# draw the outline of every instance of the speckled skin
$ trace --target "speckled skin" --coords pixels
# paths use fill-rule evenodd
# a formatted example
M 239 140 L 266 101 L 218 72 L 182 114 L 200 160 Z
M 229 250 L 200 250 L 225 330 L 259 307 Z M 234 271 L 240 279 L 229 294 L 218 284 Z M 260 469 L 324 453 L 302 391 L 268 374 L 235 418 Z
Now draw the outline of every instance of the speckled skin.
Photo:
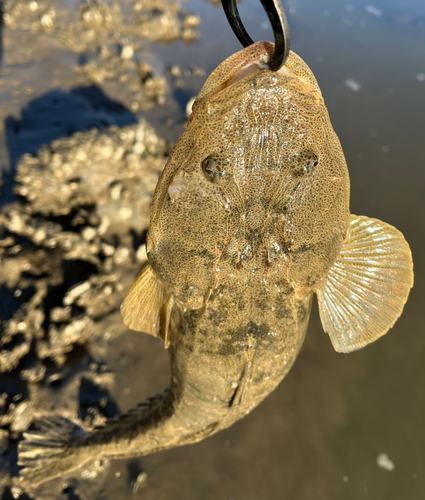
M 117 422 L 71 442 L 56 464 L 56 470 L 65 471 L 95 457 L 105 456 L 122 457 L 137 456 L 196 441 L 230 425 L 253 409 L 272 391 L 288 372 L 302 345 L 309 318 L 312 294 L 321 284 L 340 252 L 349 220 L 349 179 L 343 152 L 333 129 L 317 83 L 309 68 L 292 52 L 285 66 L 278 74 L 264 68 L 273 47 L 270 43 L 260 42 L 230 57 L 211 74 L 196 100 L 188 128 L 175 147 L 157 185 L 152 206 L 148 243 L 148 260 L 167 297 L 174 298 L 169 327 L 172 380 L 169 390 L 136 408 Z M 38 476 L 29 470 L 29 480 L 37 481 Z
M 292 52 L 284 70 L 276 74 L 264 68 L 236 82 L 233 74 L 256 61 L 263 65 L 272 49 L 272 44 L 258 43 L 229 58 L 210 76 L 195 103 L 189 126 L 173 151 L 156 188 L 152 206 L 148 245 L 148 261 L 168 293 L 175 298 L 170 327 L 172 375 L 171 395 L 172 416 L 161 420 L 161 426 L 150 427 L 136 438 L 135 454 L 139 455 L 169 447 L 196 441 L 231 424 L 246 414 L 268 395 L 285 376 L 300 350 L 308 323 L 312 293 L 324 277 L 340 251 L 349 216 L 349 188 L 347 168 L 339 142 L 333 130 L 316 81 L 305 63 Z M 202 165 L 207 157 L 210 175 L 206 175 Z
M 174 418 L 181 414 L 181 426 L 188 435 L 183 441 L 197 439 L 189 435 L 208 428 L 208 434 L 226 427 L 246 414 L 271 392 L 287 373 L 302 345 L 309 317 L 312 293 L 319 286 L 340 252 L 349 218 L 349 184 L 347 167 L 340 144 L 333 130 L 317 83 L 309 68 L 292 52 L 284 69 L 278 74 L 262 69 L 236 82 L 233 75 L 255 61 L 261 66 L 274 48 L 263 41 L 232 56 L 213 72 L 196 100 L 188 129 L 174 149 L 156 188 L 152 208 L 148 244 L 149 262 L 161 281 L 177 303 L 174 307 L 171 343 L 172 371 L 180 402 Z M 211 175 L 206 175 L 201 165 L 207 157 Z

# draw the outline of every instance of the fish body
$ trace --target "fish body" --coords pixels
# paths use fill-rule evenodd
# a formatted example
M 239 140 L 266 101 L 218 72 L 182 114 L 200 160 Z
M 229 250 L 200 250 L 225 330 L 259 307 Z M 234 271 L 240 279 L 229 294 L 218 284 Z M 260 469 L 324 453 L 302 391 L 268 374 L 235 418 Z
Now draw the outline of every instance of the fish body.
M 187 129 L 173 150 L 154 193 L 147 245 L 148 261 L 122 305 L 123 320 L 130 328 L 158 336 L 170 350 L 172 380 L 168 389 L 93 432 L 85 433 L 75 424 L 59 416 L 45 417 L 38 422 L 39 430 L 25 434 L 19 453 L 23 482 L 33 486 L 66 473 L 92 459 L 102 457 L 125 458 L 144 455 L 175 446 L 196 442 L 236 422 L 261 402 L 287 374 L 301 348 L 307 328 L 313 294 L 317 293 L 322 322 L 337 352 L 356 350 L 384 334 L 400 315 L 413 281 L 411 253 L 402 235 L 390 225 L 366 217 L 349 215 L 349 175 L 342 149 L 332 126 L 317 82 L 306 64 L 292 52 L 283 68 L 277 73 L 267 70 L 267 61 L 273 52 L 273 45 L 262 41 L 228 58 L 212 73 L 195 101 Z

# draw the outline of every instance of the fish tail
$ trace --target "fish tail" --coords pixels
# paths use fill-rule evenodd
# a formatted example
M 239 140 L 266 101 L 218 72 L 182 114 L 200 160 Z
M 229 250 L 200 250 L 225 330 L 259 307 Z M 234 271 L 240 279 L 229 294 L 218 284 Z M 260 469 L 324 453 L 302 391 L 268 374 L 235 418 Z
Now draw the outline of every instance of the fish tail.
M 117 458 L 123 458 L 147 454 L 157 449 L 167 448 L 173 437 L 164 432 L 163 423 L 171 418 L 173 395 L 167 390 L 162 393 L 148 399 L 129 411 L 108 421 L 91 432 L 87 432 L 69 419 L 57 414 L 43 415 L 33 421 L 34 430 L 28 431 L 23 434 L 23 439 L 18 445 L 18 465 L 22 467 L 20 474 L 21 485 L 27 490 L 32 490 L 41 484 L 60 477 L 73 471 L 87 462 L 106 457 Z
M 45 482 L 61 476 L 63 472 L 76 468 L 86 461 L 78 447 L 71 446 L 71 442 L 74 444 L 86 436 L 86 433 L 80 426 L 60 415 L 54 414 L 38 418 L 33 421 L 36 430 L 28 431 L 23 434 L 24 439 L 18 444 L 18 465 L 22 467 L 21 474 L 21 482 L 25 485 L 36 487 Z
M 18 444 L 18 465 L 22 466 L 21 475 L 21 484 L 26 491 L 30 491 L 43 483 L 68 474 L 87 462 L 105 457 L 117 459 L 143 456 L 170 448 L 196 442 L 219 430 L 219 418 L 228 413 L 228 407 L 221 404 L 217 410 L 217 403 L 208 399 L 205 406 L 199 403 L 199 397 L 196 392 L 177 396 L 173 390 L 169 388 L 139 404 L 135 407 L 88 433 L 71 421 L 59 415 L 52 415 L 38 419 L 33 423 L 37 430 L 24 433 L 24 439 Z

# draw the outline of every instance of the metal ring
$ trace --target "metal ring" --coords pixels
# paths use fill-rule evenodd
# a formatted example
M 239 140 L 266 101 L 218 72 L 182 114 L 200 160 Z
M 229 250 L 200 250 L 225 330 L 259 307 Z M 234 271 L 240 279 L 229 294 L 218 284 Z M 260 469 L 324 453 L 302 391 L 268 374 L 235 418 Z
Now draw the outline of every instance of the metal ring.
M 289 54 L 290 46 L 290 41 L 289 28 L 283 8 L 279 0 L 260 0 L 271 23 L 275 41 L 275 50 L 273 55 L 267 63 L 271 71 L 277 71 L 283 66 Z M 239 15 L 236 0 L 221 0 L 226 17 L 233 31 L 244 48 L 255 43 L 245 29 Z

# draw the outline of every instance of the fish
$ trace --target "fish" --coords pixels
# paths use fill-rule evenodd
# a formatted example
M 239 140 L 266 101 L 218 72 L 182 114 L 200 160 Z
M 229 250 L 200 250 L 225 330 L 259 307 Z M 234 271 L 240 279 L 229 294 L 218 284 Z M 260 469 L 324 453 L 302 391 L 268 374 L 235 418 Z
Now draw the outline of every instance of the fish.
M 154 192 L 147 242 L 148 261 L 125 298 L 120 311 L 128 328 L 158 337 L 170 353 L 171 381 L 168 389 L 89 433 L 59 414 L 41 416 L 19 444 L 18 460 L 22 484 L 35 486 L 68 473 L 94 459 L 137 457 L 202 440 L 237 422 L 257 406 L 287 375 L 303 344 L 310 315 L 313 294 L 317 295 L 321 322 L 337 352 L 346 353 L 359 349 L 385 335 L 401 314 L 414 280 L 411 251 L 401 232 L 382 221 L 349 213 L 350 180 L 344 154 L 332 126 L 318 83 L 306 63 L 292 51 L 280 71 L 269 71 L 267 63 L 275 48 L 272 42 L 258 42 L 229 57 L 212 72 L 195 100 L 186 130 L 172 151 Z

